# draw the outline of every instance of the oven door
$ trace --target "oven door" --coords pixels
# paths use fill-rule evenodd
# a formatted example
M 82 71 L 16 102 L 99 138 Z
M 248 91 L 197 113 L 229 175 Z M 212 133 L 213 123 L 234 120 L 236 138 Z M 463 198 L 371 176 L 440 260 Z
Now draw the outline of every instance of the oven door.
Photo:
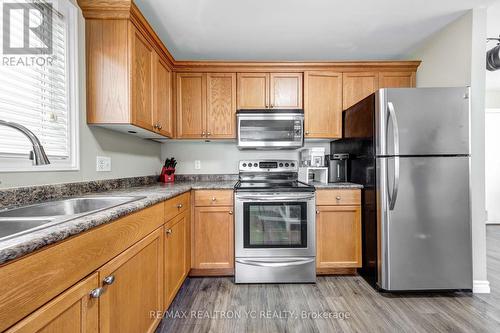
M 236 219 L 235 232 L 235 255 L 240 258 L 249 257 L 315 257 L 315 193 L 256 193 L 244 192 L 235 194 L 235 215 Z
M 296 149 L 302 147 L 304 142 L 303 123 L 304 125 L 304 115 L 299 113 L 269 113 L 265 114 L 252 112 L 253 113 L 238 113 L 237 117 L 238 121 L 238 149 Z

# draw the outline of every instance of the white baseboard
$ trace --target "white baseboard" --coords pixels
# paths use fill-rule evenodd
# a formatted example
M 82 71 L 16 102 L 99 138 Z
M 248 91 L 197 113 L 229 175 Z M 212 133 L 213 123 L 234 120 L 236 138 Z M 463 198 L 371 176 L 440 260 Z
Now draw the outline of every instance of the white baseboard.
M 485 280 L 474 280 L 473 283 L 473 293 L 479 293 L 486 294 L 490 293 L 490 286 L 489 281 Z

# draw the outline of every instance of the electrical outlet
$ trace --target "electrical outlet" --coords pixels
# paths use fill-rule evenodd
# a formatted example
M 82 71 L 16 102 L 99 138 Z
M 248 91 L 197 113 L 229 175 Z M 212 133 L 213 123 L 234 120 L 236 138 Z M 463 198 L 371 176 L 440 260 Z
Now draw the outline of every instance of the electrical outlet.
M 96 156 L 96 171 L 99 172 L 107 172 L 111 171 L 111 157 L 100 156 Z
M 201 161 L 199 160 L 195 160 L 195 168 L 196 170 L 200 170 L 201 168 Z

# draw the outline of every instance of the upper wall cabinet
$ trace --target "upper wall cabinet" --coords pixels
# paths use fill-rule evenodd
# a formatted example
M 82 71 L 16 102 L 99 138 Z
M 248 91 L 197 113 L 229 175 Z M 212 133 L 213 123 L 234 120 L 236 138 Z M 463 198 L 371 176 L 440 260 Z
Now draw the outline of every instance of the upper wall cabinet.
M 204 139 L 224 139 L 236 137 L 236 73 L 177 73 L 176 86 L 177 114 L 177 138 Z
M 354 73 L 343 73 L 343 108 L 344 110 L 350 107 L 376 91 L 378 90 L 379 85 L 377 72 L 358 72 Z
M 379 72 L 379 88 L 402 88 L 415 87 L 416 85 L 415 72 Z
M 272 108 L 283 109 L 300 109 L 303 107 L 302 98 L 302 73 L 238 73 L 238 80 L 237 109 L 268 109 Z
M 168 52 L 144 18 L 133 3 L 122 2 L 119 8 L 115 8 L 111 11 L 107 2 L 98 2 L 87 0 L 78 0 L 86 20 L 87 110 L 87 123 L 137 135 L 141 137 L 157 139 L 173 136 L 172 96 L 171 72 L 173 65 Z
M 338 138 L 342 137 L 342 73 L 318 71 L 304 72 L 304 105 L 305 127 L 305 138 Z

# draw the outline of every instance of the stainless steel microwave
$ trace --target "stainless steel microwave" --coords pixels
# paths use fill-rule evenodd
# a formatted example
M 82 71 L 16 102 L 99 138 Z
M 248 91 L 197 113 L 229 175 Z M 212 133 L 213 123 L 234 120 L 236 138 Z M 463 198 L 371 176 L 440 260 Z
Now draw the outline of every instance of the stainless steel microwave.
M 237 110 L 237 123 L 238 149 L 295 149 L 303 147 L 304 141 L 304 114 L 303 110 L 273 110 Z

